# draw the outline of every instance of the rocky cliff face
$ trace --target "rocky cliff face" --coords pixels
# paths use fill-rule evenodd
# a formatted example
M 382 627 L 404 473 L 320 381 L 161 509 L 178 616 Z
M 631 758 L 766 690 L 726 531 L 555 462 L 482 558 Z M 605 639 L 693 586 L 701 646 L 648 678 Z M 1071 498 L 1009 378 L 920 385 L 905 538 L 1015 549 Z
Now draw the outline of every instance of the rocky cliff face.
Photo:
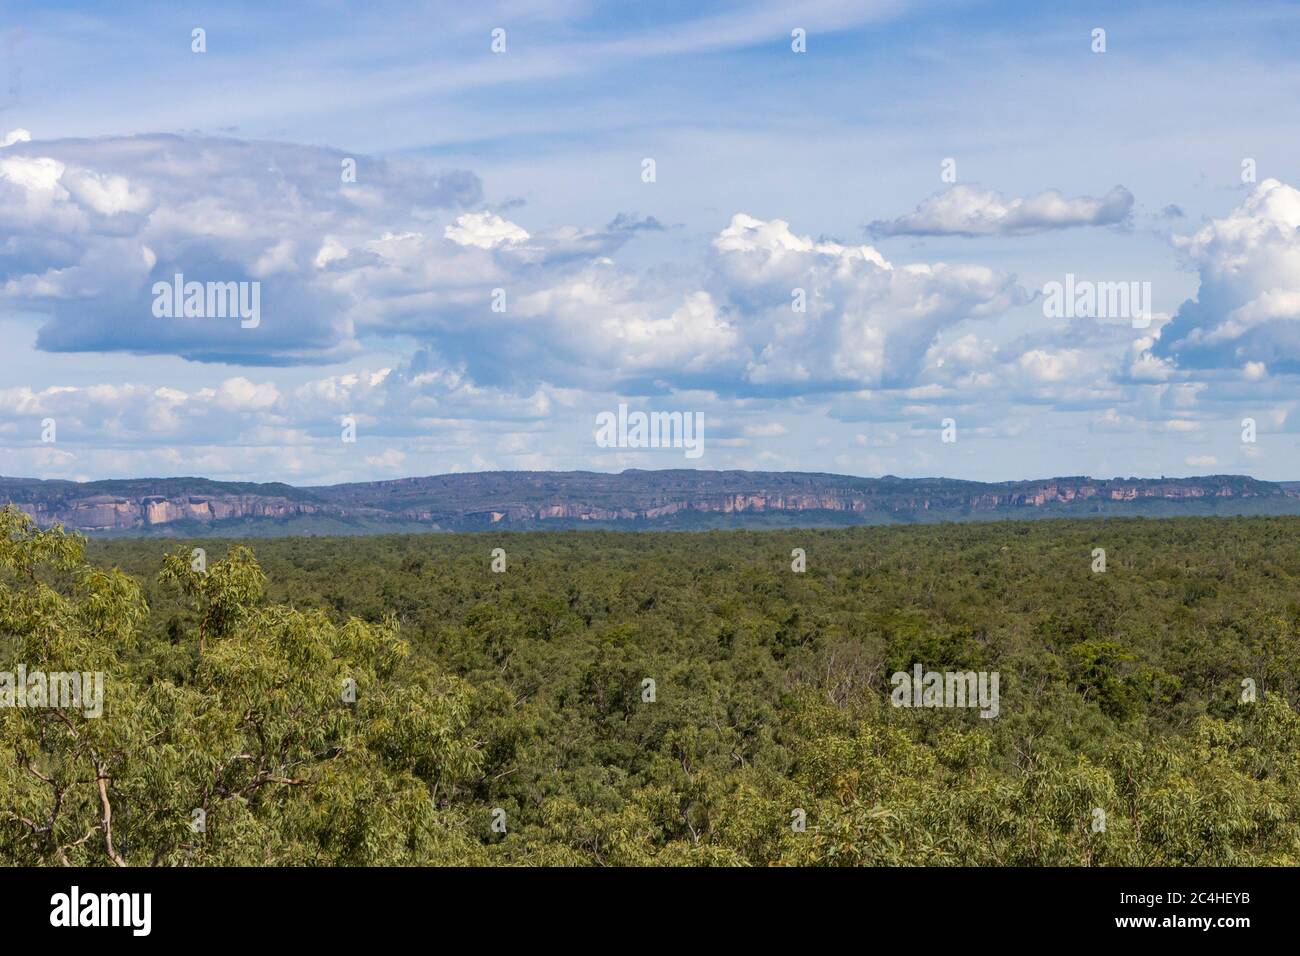
M 1150 482 L 1094 481 L 1086 479 L 1070 483 L 1047 481 L 1025 490 L 977 493 L 953 491 L 922 495 L 893 491 L 883 493 L 870 487 L 819 494 L 793 494 L 777 492 L 757 492 L 726 494 L 684 493 L 674 500 L 616 508 L 602 507 L 582 502 L 535 506 L 519 505 L 496 511 L 467 514 L 494 524 L 504 521 L 649 521 L 693 511 L 705 514 L 739 515 L 778 512 L 887 513 L 898 515 L 932 511 L 980 512 L 1023 509 L 1091 501 L 1130 502 L 1148 499 L 1176 502 L 1194 499 L 1227 499 L 1293 497 L 1300 509 L 1300 493 L 1287 491 L 1265 483 L 1236 479 L 1216 485 L 1189 485 L 1183 480 Z M 420 520 L 436 520 L 437 516 L 429 512 L 415 512 Z
M 14 503 L 44 525 L 56 523 L 84 532 L 148 532 L 172 527 L 197 531 L 239 521 L 294 524 L 295 519 L 316 518 L 358 523 L 368 530 L 413 526 L 452 530 L 492 527 L 580 526 L 586 524 L 664 524 L 694 517 L 729 516 L 743 524 L 747 515 L 824 515 L 844 523 L 1024 516 L 1043 509 L 1068 513 L 1152 513 L 1154 503 L 1201 503 L 1200 513 L 1237 510 L 1270 513 L 1300 513 L 1300 484 L 1275 484 L 1240 476 L 1158 479 L 1095 479 L 1084 477 L 992 484 L 942 479 L 858 478 L 825 474 L 675 471 L 627 471 L 620 474 L 513 472 L 450 475 L 302 489 L 281 485 L 249 485 L 185 479 L 79 483 L 0 478 L 0 500 Z
M 184 495 L 172 497 L 152 495 L 134 499 L 109 495 L 90 495 L 84 498 L 63 498 L 52 500 L 13 501 L 17 507 L 31 515 L 43 526 L 59 523 L 70 529 L 88 532 L 139 529 L 185 521 L 209 523 L 236 518 L 280 518 L 317 512 L 316 506 L 309 503 L 290 501 L 284 498 L 249 495 L 213 497 Z

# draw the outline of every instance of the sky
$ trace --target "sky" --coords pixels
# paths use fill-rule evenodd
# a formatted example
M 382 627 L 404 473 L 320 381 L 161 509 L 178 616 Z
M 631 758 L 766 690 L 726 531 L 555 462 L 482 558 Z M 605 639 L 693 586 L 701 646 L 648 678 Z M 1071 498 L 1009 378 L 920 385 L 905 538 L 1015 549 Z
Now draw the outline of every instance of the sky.
M 307 485 L 483 470 L 752 469 L 975 479 L 1245 474 L 1271 480 L 1300 480 L 1300 57 L 1300 6 L 1285 3 L 673 2 L 282 3 L 0 3 L 0 475 L 81 480 L 180 475 Z M 597 423 L 620 408 L 702 422 L 699 449 L 638 447 L 636 432 L 603 441 Z

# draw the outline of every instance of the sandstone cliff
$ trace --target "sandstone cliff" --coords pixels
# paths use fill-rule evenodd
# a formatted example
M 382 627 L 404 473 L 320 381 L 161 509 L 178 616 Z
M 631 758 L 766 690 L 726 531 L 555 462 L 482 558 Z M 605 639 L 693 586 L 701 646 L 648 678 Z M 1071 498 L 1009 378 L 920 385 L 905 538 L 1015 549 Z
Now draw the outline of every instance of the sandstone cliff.
M 839 524 L 1029 516 L 1037 512 L 1076 514 L 1215 513 L 1300 513 L 1300 485 L 1269 483 L 1242 476 L 1153 479 L 1099 479 L 1076 477 L 992 484 L 945 479 L 860 478 L 825 474 L 675 470 L 667 471 L 627 471 L 617 475 L 583 472 L 502 472 L 450 475 L 309 488 L 176 478 L 84 483 L 0 478 L 0 500 L 13 503 L 45 525 L 56 523 L 84 532 L 201 531 L 206 528 L 285 526 L 286 533 L 312 527 L 310 520 L 355 524 L 365 530 L 419 527 L 448 530 L 505 527 L 609 525 L 671 525 L 718 516 L 742 525 L 755 516 L 813 516 Z M 1179 512 L 1180 504 L 1199 510 Z

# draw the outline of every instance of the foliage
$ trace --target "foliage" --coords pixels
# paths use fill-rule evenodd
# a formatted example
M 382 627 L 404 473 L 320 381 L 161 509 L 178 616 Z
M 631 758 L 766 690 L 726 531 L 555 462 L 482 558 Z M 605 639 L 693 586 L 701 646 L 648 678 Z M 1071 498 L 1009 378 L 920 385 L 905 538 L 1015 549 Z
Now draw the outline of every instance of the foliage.
M 0 861 L 19 864 L 1156 865 L 1300 864 L 1299 518 L 1068 521 L 702 534 L 559 533 L 271 540 L 249 548 L 195 541 L 167 556 L 151 541 L 83 542 L 7 510 L 0 515 L 0 669 L 103 671 L 108 677 L 103 718 L 67 708 L 0 708 Z M 1000 672 L 1000 716 L 983 720 L 975 710 L 891 708 L 890 675 L 918 663 L 927 669 Z M 202 573 L 190 565 L 194 544 L 214 555 Z M 1092 548 L 1107 548 L 1107 572 L 1092 573 Z M 807 573 L 791 571 L 791 549 L 807 551 Z M 507 571 L 491 572 L 494 547 L 507 549 Z M 1247 677 L 1260 695 L 1242 702 Z

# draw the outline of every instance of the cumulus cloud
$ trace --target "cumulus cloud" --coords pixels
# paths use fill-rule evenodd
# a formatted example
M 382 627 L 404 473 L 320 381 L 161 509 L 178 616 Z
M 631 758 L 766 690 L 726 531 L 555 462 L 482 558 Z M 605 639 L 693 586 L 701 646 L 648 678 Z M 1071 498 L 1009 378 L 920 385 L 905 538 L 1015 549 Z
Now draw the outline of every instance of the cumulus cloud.
M 944 263 L 893 265 L 869 245 L 843 245 L 796 234 L 786 222 L 737 214 L 715 237 L 709 257 L 695 270 L 641 273 L 621 267 L 610 257 L 637 233 L 664 228 L 656 218 L 621 213 L 601 229 L 567 226 L 537 231 L 480 207 L 481 185 L 471 173 L 441 173 L 391 160 L 357 158 L 355 184 L 339 175 L 352 157 L 326 149 L 179 135 L 35 142 L 18 136 L 0 154 L 0 220 L 12 236 L 0 249 L 0 304 L 46 314 L 36 345 L 48 351 L 125 351 L 252 366 L 334 362 L 360 353 L 365 336 L 398 336 L 413 341 L 480 386 L 528 395 L 541 386 L 650 389 L 708 387 L 727 392 L 787 394 L 907 383 L 942 328 L 995 315 L 1026 299 L 1011 276 L 982 266 Z M 152 288 L 181 274 L 187 282 L 259 282 L 261 319 L 254 328 L 218 318 L 159 318 L 152 308 Z M 797 310 L 790 299 L 796 286 L 807 294 Z
M 870 245 L 849 246 L 798 235 L 782 220 L 766 221 L 738 213 L 715 239 L 715 286 L 728 311 L 744 318 L 735 323 L 744 346 L 742 380 L 752 387 L 773 393 L 903 386 L 914 378 L 940 331 L 966 320 L 992 317 L 1029 300 L 1012 276 L 983 266 L 940 263 L 893 265 Z
M 489 212 L 466 214 L 458 217 L 453 225 L 448 226 L 445 231 L 445 237 L 462 246 L 470 246 L 483 249 L 491 249 L 498 245 L 523 243 L 530 238 L 528 232 L 517 225 Z
M 448 367 L 421 350 L 396 367 L 358 370 L 311 380 L 291 388 L 244 374 L 229 377 L 212 386 L 189 389 L 150 386 L 137 383 L 50 387 L 38 390 L 23 386 L 0 389 L 0 438 L 9 446 L 40 443 L 43 419 L 55 420 L 59 445 L 82 447 L 110 438 L 122 445 L 265 443 L 318 439 L 337 442 L 343 416 L 353 416 L 367 437 L 405 438 L 488 424 L 521 427 L 547 419 L 553 410 L 553 395 L 547 390 L 517 394 L 475 384 L 462 370 Z
M 1073 378 L 1084 364 L 1084 356 L 1080 350 L 1068 349 L 1035 349 L 1023 353 L 1018 360 L 1018 366 L 1027 378 L 1039 382 L 1056 383 Z
M 586 232 L 575 227 L 534 234 L 499 217 L 460 216 L 443 241 L 417 233 L 389 234 L 358 249 L 317 254 L 336 275 L 335 288 L 357 304 L 349 313 L 359 328 L 415 338 L 482 385 L 520 390 L 543 386 L 653 391 L 699 387 L 727 393 L 789 394 L 903 381 L 913 374 L 938 330 L 966 320 L 992 317 L 1028 298 L 1012 276 L 979 266 L 938 263 L 894 266 L 871 247 L 819 242 L 793 232 L 787 223 L 737 214 L 712 242 L 712 252 L 696 275 L 640 273 L 620 266 L 609 257 L 633 230 Z M 795 288 L 804 290 L 801 303 L 791 299 Z M 500 291 L 502 309 L 490 307 Z
M 388 448 L 379 456 L 368 456 L 365 460 L 367 465 L 378 468 L 393 470 L 400 470 L 407 455 L 398 449 Z
M 691 264 L 639 270 L 621 265 L 616 254 L 639 233 L 666 228 L 654 217 L 620 213 L 602 227 L 534 228 L 520 210 L 485 209 L 476 176 L 359 157 L 356 184 L 340 181 L 341 153 L 311 148 L 198 137 L 145 137 L 45 143 L 15 136 L 0 151 L 0 221 L 9 231 L 0 248 L 0 307 L 45 313 L 36 344 L 42 349 L 166 354 L 245 367 L 205 388 L 116 385 L 0 391 L 0 431 L 35 455 L 33 421 L 55 416 L 70 448 L 108 439 L 119 449 L 173 447 L 242 449 L 243 460 L 282 445 L 289 473 L 322 473 L 321 457 L 377 472 L 412 470 L 453 446 L 446 470 L 501 456 L 516 466 L 556 460 L 530 437 L 565 421 L 586 428 L 589 407 L 605 407 L 618 396 L 667 396 L 726 411 L 715 432 L 719 450 L 802 440 L 773 409 L 815 401 L 835 419 L 904 422 L 948 407 L 1019 403 L 1078 410 L 1111 407 L 1143 389 L 1158 389 L 1141 420 L 1192 421 L 1199 396 L 1162 344 L 1159 324 L 1135 342 L 1129 330 L 1084 320 L 999 343 L 994 321 L 1032 299 L 1012 274 L 977 264 L 890 261 L 874 246 L 813 238 L 781 220 L 734 213 Z M 218 320 L 156 319 L 149 303 L 151 285 L 180 273 L 188 280 L 261 282 L 263 318 L 256 329 Z M 1099 200 L 1013 200 L 982 193 L 978 212 L 948 218 L 975 234 L 1006 233 L 1123 218 L 1132 197 Z M 336 362 L 361 353 L 372 336 L 396 338 L 409 357 L 308 380 L 270 381 L 256 366 Z M 1241 315 L 1286 315 L 1296 288 L 1277 286 Z M 350 459 L 337 447 L 341 417 L 351 415 L 372 445 Z M 1270 353 L 1240 362 L 1240 382 L 1265 380 L 1278 358 Z M 69 475 L 86 463 L 79 458 L 59 465 Z M 173 467 L 198 470 L 192 454 Z
M 359 352 L 356 304 L 336 275 L 345 266 L 371 261 L 378 255 L 368 245 L 396 227 L 425 229 L 448 210 L 480 201 L 480 180 L 466 172 L 433 173 L 411 162 L 349 157 L 337 151 L 284 144 L 189 136 L 157 135 L 86 140 L 34 141 L 16 131 L 0 152 L 0 229 L 9 236 L 0 246 L 0 304 L 47 314 L 37 345 L 48 351 L 121 351 L 252 365 L 276 365 L 335 360 Z M 255 329 L 214 318 L 160 319 L 153 313 L 154 282 L 171 282 L 176 274 L 196 282 L 260 282 L 262 320 Z M 344 162 L 357 160 L 356 183 L 343 183 Z
M 956 185 L 921 202 L 912 214 L 892 220 L 872 222 L 868 228 L 876 236 L 1007 236 L 1086 226 L 1114 225 L 1126 221 L 1131 213 L 1135 197 L 1119 184 L 1101 198 L 1084 197 L 1068 198 L 1055 190 L 1047 190 L 1025 198 L 1006 198 L 1000 193 L 973 185 Z
M 1300 372 L 1300 191 L 1273 178 L 1258 183 L 1247 198 L 1224 218 L 1211 220 L 1190 236 L 1175 237 L 1174 242 L 1199 272 L 1200 285 L 1195 299 L 1184 302 L 1152 351 L 1188 369 L 1245 369 L 1250 377 L 1261 378 L 1265 369 L 1291 373 Z
M 549 388 L 520 393 L 476 384 L 462 368 L 448 367 L 427 351 L 420 351 L 396 368 L 365 370 L 316 379 L 285 393 L 278 407 L 283 415 L 290 416 L 304 428 L 323 433 L 335 433 L 341 415 L 353 415 L 372 432 L 388 436 L 419 435 L 453 423 L 484 421 L 526 423 L 545 419 L 552 411 L 554 397 Z

